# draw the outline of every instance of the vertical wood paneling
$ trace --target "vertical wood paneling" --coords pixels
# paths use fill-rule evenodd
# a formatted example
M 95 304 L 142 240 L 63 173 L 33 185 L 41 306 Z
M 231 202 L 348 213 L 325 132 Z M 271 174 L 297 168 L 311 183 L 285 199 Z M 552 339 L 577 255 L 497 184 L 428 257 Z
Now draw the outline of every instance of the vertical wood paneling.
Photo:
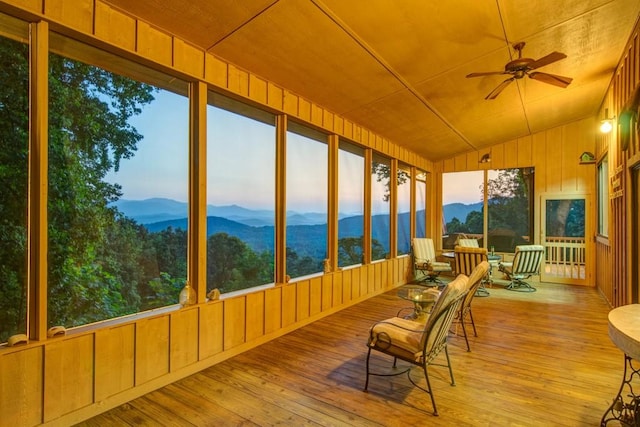
M 136 39 L 136 20 L 133 18 L 117 10 L 112 8 L 101 1 L 96 1 L 95 20 L 95 36 L 109 43 L 132 52 L 135 51 Z
M 71 2 L 64 0 L 48 0 L 44 2 L 45 8 L 45 15 L 69 27 L 84 33 L 89 34 L 93 34 L 93 22 L 94 0 L 75 0 Z
M 262 292 L 254 292 L 246 295 L 246 340 L 249 341 L 260 337 L 264 335 L 265 325 L 265 294 Z
M 299 97 L 298 104 L 298 117 L 308 122 L 311 122 L 311 106 L 312 104 L 307 100 L 301 97 Z
M 332 307 L 333 299 L 333 281 L 337 274 L 333 273 L 332 274 L 324 275 L 321 279 L 321 303 L 320 312 L 328 310 Z
M 500 169 L 505 167 L 504 156 L 504 144 L 498 144 L 491 147 L 491 160 L 490 169 Z
M 309 313 L 311 316 L 316 315 L 320 313 L 322 309 L 322 281 L 323 277 L 313 277 L 309 282 Z
M 282 326 L 285 327 L 294 324 L 296 321 L 296 316 L 297 286 L 294 284 L 289 284 L 281 286 L 282 292 Z
M 294 94 L 284 89 L 283 106 L 283 113 L 291 115 L 298 116 L 298 97 Z
M 205 81 L 206 81 L 219 87 L 227 87 L 228 77 L 228 68 L 227 63 L 220 60 L 214 56 L 210 54 L 205 54 Z
M 199 306 L 199 354 L 198 358 L 202 360 L 219 353 L 223 351 L 224 324 L 223 309 L 225 304 L 221 301 L 216 301 Z
M 39 14 L 43 12 L 43 0 L 3 0 L 5 3 L 10 4 L 25 10 L 34 12 Z
M 144 57 L 163 65 L 170 66 L 172 65 L 172 56 L 173 48 L 172 37 L 167 34 L 160 31 L 141 21 L 138 21 L 137 28 L 137 53 Z
M 281 317 L 282 307 L 282 287 L 274 287 L 265 291 L 265 333 L 268 334 L 276 331 L 280 329 L 282 325 Z
M 504 148 L 504 154 L 503 163 L 505 168 L 510 168 L 517 167 L 518 163 L 518 148 L 519 148 L 518 144 L 518 140 L 513 140 L 502 144 Z
M 546 168 L 547 184 L 544 191 L 549 192 L 562 192 L 563 162 L 563 147 L 562 128 L 555 128 L 548 131 L 547 132 Z
M 249 74 L 249 98 L 253 100 L 262 104 L 267 104 L 268 96 L 267 85 L 266 81 L 256 76 Z
M 267 105 L 278 110 L 283 110 L 283 98 L 284 94 L 283 89 L 269 82 L 267 82 Z
M 249 73 L 230 64 L 228 66 L 228 89 L 233 92 L 244 97 L 248 97 L 249 93 Z
M 533 147 L 532 149 L 533 140 L 533 136 L 528 136 L 517 139 L 517 158 L 516 165 L 528 165 L 533 166 L 534 162 L 533 163 L 532 155 Z
M 79 408 L 90 405 L 93 401 L 94 391 L 93 376 L 94 346 L 93 335 L 86 335 L 65 339 L 61 337 L 60 341 L 45 346 L 44 363 L 45 368 L 44 377 L 44 421 L 50 421 Z
M 351 269 L 347 270 L 344 270 L 342 276 L 342 297 L 343 303 L 350 303 L 353 299 L 353 294 L 351 282 Z
M 205 65 L 204 54 L 205 52 L 179 39 L 175 38 L 174 40 L 173 63 L 175 68 L 188 74 L 196 77 L 200 79 L 204 78 L 205 73 L 204 70 Z
M 343 276 L 343 272 L 339 271 L 333 275 L 331 283 L 332 285 L 332 306 L 335 307 L 342 305 L 343 301 L 343 281 L 342 283 Z
M 111 328 L 98 330 L 95 334 L 95 400 L 100 401 L 110 396 L 134 386 L 134 370 L 135 328 L 134 324 L 130 324 Z
M 535 168 L 535 188 L 541 191 L 546 191 L 547 173 L 547 164 L 545 160 L 546 152 L 546 133 L 537 133 L 532 136 L 532 146 L 533 164 Z
M 228 350 L 245 342 L 245 336 L 246 305 L 245 296 L 225 299 L 224 302 L 224 350 Z
M 160 316 L 162 317 L 144 319 L 136 323 L 135 366 L 135 379 L 136 385 L 139 385 L 161 376 L 169 372 L 169 316 Z
M 296 320 L 300 321 L 308 318 L 310 314 L 310 284 L 309 280 L 304 280 L 296 283 Z
M 2 354 L 0 358 L 0 423 L 9 426 L 29 426 L 38 424 L 42 422 L 43 382 L 44 362 L 43 353 L 44 347 L 33 347 L 14 352 Z
M 196 306 L 179 310 L 171 313 L 170 318 L 170 371 L 174 372 L 191 364 L 195 363 L 198 359 L 198 344 L 199 340 L 198 321 L 199 312 Z

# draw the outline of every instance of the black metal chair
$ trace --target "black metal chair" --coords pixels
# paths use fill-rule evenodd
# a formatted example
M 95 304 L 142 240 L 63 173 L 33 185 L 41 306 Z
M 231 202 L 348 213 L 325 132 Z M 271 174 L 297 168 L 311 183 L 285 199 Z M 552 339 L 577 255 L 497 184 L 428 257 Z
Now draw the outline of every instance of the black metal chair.
M 511 282 L 505 289 L 529 292 L 533 292 L 537 290 L 524 280 L 530 278 L 531 276 L 540 274 L 540 268 L 545 251 L 543 245 L 520 245 L 516 247 L 514 258 L 512 262 L 501 262 L 498 269 L 505 274 Z
M 456 279 L 449 283 L 444 289 L 425 322 L 419 322 L 405 318 L 395 317 L 376 323 L 371 327 L 367 345 L 368 349 L 366 361 L 366 379 L 364 390 L 368 390 L 370 376 L 394 376 L 406 373 L 411 383 L 430 395 L 432 403 L 434 415 L 438 415 L 435 401 L 428 373 L 428 366 L 435 365 L 434 360 L 444 349 L 446 360 L 446 365 L 439 365 L 448 367 L 452 385 L 456 385 L 454 379 L 447 347 L 447 338 L 453 321 L 468 290 L 469 278 L 460 274 Z M 372 351 L 380 352 L 393 357 L 393 370 L 384 372 L 372 372 L 370 365 Z M 412 366 L 400 370 L 396 369 L 398 359 L 422 368 L 426 382 L 426 387 L 420 386 L 411 376 Z

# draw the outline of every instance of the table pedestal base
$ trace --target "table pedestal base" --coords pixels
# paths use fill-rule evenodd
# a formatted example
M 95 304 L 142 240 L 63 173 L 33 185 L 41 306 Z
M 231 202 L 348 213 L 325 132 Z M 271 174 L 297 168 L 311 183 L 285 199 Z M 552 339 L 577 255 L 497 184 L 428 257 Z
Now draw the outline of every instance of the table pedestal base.
M 613 402 L 602 417 L 601 423 L 601 427 L 605 427 L 610 421 L 616 421 L 616 425 L 633 427 L 640 426 L 640 395 L 636 394 L 631 383 L 635 376 L 636 381 L 640 381 L 640 367 L 634 367 L 632 358 L 625 354 L 625 364 L 623 378 L 619 391 Z M 629 392 L 625 394 L 625 389 Z M 624 401 L 627 397 L 627 402 Z

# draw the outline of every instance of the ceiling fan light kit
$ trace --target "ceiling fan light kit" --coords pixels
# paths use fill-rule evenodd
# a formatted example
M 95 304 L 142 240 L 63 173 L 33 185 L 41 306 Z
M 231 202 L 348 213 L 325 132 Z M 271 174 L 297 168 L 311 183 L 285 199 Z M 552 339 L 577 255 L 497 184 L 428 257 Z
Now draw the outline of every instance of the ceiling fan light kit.
M 537 60 L 522 57 L 522 50 L 525 46 L 525 42 L 520 42 L 513 45 L 514 50 L 518 52 L 518 58 L 511 61 L 506 64 L 503 71 L 469 73 L 466 78 L 477 77 L 481 77 L 493 75 L 511 75 L 485 97 L 486 100 L 493 100 L 510 84 L 515 80 L 527 76 L 532 79 L 556 86 L 565 88 L 572 82 L 573 78 L 542 72 L 538 71 L 534 71 L 541 67 L 545 66 L 560 60 L 566 58 L 566 54 L 555 51 Z

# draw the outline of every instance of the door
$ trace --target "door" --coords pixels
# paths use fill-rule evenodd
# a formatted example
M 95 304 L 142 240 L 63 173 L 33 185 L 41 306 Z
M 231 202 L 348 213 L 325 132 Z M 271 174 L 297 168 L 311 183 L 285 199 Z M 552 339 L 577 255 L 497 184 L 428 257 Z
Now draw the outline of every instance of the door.
M 592 241 L 586 237 L 592 235 L 590 223 L 585 213 L 593 210 L 589 204 L 590 198 L 583 194 L 568 195 L 564 194 L 560 195 L 547 194 L 542 196 L 541 205 L 541 243 L 545 248 L 545 256 L 541 270 L 541 280 L 554 283 L 588 285 L 592 276 Z

